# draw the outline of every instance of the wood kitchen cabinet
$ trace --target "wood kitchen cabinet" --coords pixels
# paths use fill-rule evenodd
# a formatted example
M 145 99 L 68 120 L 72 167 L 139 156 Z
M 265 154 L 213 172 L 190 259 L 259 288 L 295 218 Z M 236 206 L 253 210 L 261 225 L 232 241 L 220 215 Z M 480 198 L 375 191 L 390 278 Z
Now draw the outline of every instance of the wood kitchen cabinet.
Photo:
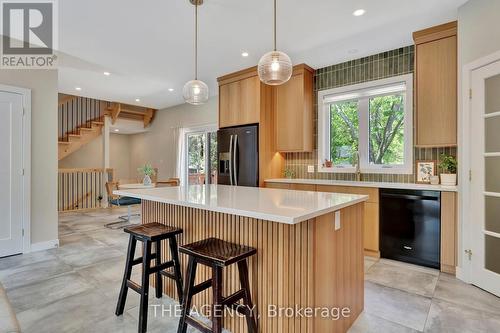
M 313 80 L 314 70 L 305 64 L 295 66 L 292 76 L 288 82 L 282 85 L 276 87 L 276 147 L 279 152 L 311 152 L 313 149 Z
M 441 271 L 446 273 L 455 274 L 457 262 L 457 194 L 453 192 L 442 192 L 441 197 Z
M 416 108 L 415 115 L 415 132 L 416 146 L 423 147 L 434 147 L 457 146 L 457 140 L 457 22 L 452 22 L 416 32 L 413 35 L 415 43 L 415 104 Z
M 261 106 L 261 83 L 258 76 L 254 75 L 249 77 L 244 77 L 237 80 L 232 80 L 228 83 L 220 84 L 219 89 L 219 127 L 227 127 L 259 123 Z

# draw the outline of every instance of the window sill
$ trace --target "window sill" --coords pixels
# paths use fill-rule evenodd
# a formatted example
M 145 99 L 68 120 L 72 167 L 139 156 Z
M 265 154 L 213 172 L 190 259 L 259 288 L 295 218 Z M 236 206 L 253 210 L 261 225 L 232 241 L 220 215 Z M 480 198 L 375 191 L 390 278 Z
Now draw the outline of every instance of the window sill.
M 413 169 L 403 168 L 383 168 L 371 169 L 361 168 L 361 174 L 384 174 L 407 175 L 413 175 Z M 318 173 L 324 173 L 355 174 L 357 168 L 353 167 L 340 168 L 336 167 L 327 168 L 322 165 L 318 165 Z

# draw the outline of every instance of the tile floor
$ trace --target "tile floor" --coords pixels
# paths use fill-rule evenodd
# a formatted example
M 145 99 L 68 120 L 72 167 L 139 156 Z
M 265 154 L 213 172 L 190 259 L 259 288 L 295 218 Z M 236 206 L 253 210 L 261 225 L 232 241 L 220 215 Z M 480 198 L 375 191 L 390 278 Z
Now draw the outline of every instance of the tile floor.
M 138 298 L 136 293 L 130 291 L 124 316 L 115 317 L 114 310 L 124 266 L 125 255 L 128 238 L 121 230 L 111 230 L 104 227 L 105 223 L 116 221 L 119 215 L 124 214 L 124 210 L 115 209 L 78 213 L 61 213 L 59 227 L 61 248 L 0 259 L 0 279 L 17 314 L 23 333 L 110 332 L 137 332 Z M 476 332 L 500 332 L 500 299 L 477 288 L 463 283 L 451 276 L 434 270 L 392 261 L 366 258 L 365 263 L 366 279 L 365 310 L 350 330 L 351 333 L 370 332 L 388 333 L 393 332 L 455 332 L 459 333 Z M 151 306 L 148 332 L 176 332 L 177 320 L 169 316 L 155 317 Z M 150 304 L 172 305 L 173 301 L 165 297 L 160 300 L 151 298 Z M 134 280 L 138 281 L 140 272 L 134 271 Z

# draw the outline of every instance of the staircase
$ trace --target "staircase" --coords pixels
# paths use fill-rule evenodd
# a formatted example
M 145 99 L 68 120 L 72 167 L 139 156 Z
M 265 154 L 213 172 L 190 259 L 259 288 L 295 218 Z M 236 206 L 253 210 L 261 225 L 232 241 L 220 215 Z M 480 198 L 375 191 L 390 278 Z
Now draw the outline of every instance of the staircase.
M 58 117 L 58 129 L 59 133 L 58 152 L 58 159 L 60 160 L 75 152 L 93 140 L 101 135 L 104 125 L 104 117 L 109 115 L 112 125 L 120 118 L 139 121 L 143 123 L 144 128 L 148 127 L 153 121 L 156 111 L 155 109 L 120 103 L 103 101 L 89 98 L 63 94 L 59 94 Z
M 71 154 L 101 135 L 104 124 L 104 118 L 108 103 L 98 100 L 76 96 L 59 94 L 58 117 L 59 136 L 58 145 L 58 159 L 60 160 Z

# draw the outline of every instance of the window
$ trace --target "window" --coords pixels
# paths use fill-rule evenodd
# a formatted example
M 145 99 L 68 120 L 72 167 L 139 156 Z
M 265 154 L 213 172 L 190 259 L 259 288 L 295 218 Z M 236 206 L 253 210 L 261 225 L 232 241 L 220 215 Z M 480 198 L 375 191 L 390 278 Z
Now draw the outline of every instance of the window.
M 318 93 L 319 117 L 318 154 L 319 172 L 355 172 L 359 157 L 360 172 L 371 173 L 404 173 L 411 174 L 413 170 L 412 136 L 413 131 L 412 122 L 413 107 L 412 100 L 412 74 L 323 91 Z M 332 161 L 332 167 L 328 167 L 326 161 Z
M 216 156 L 217 152 L 217 133 L 215 128 L 202 128 L 204 129 L 187 130 L 185 141 L 186 161 L 186 177 L 188 185 L 205 184 L 217 184 L 217 160 Z

